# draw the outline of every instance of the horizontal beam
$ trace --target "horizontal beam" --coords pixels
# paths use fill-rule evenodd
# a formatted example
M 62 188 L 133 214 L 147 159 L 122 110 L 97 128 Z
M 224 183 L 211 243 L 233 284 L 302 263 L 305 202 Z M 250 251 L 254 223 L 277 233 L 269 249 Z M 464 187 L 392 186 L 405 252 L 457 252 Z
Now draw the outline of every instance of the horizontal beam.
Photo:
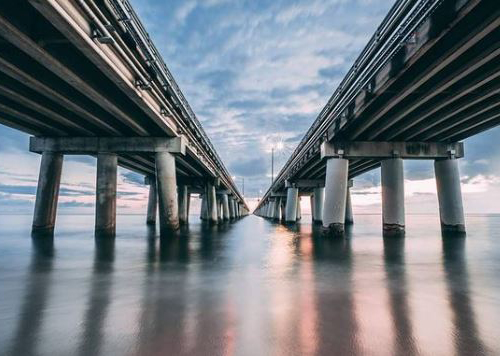
M 464 147 L 462 142 L 449 143 L 439 142 L 380 142 L 355 141 L 351 142 L 323 142 L 321 145 L 321 158 L 334 157 L 342 157 L 348 159 L 358 159 L 362 158 L 369 159 L 381 159 L 397 157 L 407 159 L 433 159 L 453 157 L 460 158 L 464 156 Z
M 301 188 L 317 188 L 324 187 L 325 183 L 324 179 L 298 179 L 300 180 L 295 180 L 291 181 L 287 180 L 285 182 L 285 186 L 286 188 L 290 187 Z
M 30 137 L 30 151 L 38 153 L 47 152 L 58 152 L 66 154 L 94 154 L 100 152 L 127 153 L 142 153 L 167 152 L 184 155 L 186 148 L 186 141 L 182 136 L 173 138 L 157 137 Z

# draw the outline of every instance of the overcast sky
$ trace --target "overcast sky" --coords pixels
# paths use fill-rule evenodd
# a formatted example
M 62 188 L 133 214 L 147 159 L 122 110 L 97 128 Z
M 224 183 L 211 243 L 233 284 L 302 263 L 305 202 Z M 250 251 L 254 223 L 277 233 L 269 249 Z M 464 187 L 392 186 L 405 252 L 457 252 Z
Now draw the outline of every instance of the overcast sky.
M 392 5 L 389 0 L 201 0 L 131 0 L 135 8 L 228 169 L 240 185 L 244 176 L 246 197 L 257 197 L 268 189 L 271 178 L 271 145 L 284 141 L 284 150 L 276 155 L 275 175 L 287 159 Z M 466 157 L 460 161 L 463 180 L 464 199 L 467 212 L 500 212 L 500 167 L 498 157 L 500 130 L 495 129 L 466 141 Z M 0 125 L 0 211 L 32 212 L 40 155 L 27 153 L 28 139 L 26 135 Z M 94 212 L 95 159 L 87 157 L 67 157 L 64 164 L 59 212 Z M 406 204 L 408 212 L 428 212 L 437 210 L 432 162 L 405 162 Z M 139 175 L 120 169 L 118 212 L 141 212 L 145 210 L 147 192 Z M 356 179 L 353 194 L 355 212 L 380 212 L 379 171 L 374 171 Z

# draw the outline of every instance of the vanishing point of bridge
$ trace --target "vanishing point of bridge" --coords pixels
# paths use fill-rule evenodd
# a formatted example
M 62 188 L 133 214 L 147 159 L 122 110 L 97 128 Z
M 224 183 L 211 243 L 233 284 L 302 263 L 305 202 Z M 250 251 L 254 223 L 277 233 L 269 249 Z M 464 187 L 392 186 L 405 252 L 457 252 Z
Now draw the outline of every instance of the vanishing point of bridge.
M 345 225 L 353 222 L 349 188 L 356 176 L 381 166 L 383 231 L 401 233 L 405 228 L 403 161 L 407 159 L 434 159 L 441 224 L 443 232 L 466 232 L 457 159 L 465 155 L 461 140 L 498 125 L 500 120 L 500 2 L 496 0 L 402 0 L 397 1 L 322 111 L 259 203 L 255 214 L 292 223 L 300 219 L 300 195 L 311 195 L 312 218 L 334 233 L 343 233 Z
M 135 13 L 127 0 L 22 0 L 0 2 L 0 123 L 33 135 L 29 149 L 42 155 L 33 223 L 33 232 L 52 233 L 54 229 L 59 188 L 64 154 L 89 154 L 97 157 L 96 217 L 95 230 L 97 236 L 111 236 L 115 235 L 117 179 L 117 164 L 144 175 L 146 184 L 150 185 L 147 222 L 154 225 L 159 204 L 159 220 L 161 233 L 171 231 L 188 222 L 190 193 L 202 195 L 202 218 L 214 223 L 247 215 L 248 208 L 244 200 Z

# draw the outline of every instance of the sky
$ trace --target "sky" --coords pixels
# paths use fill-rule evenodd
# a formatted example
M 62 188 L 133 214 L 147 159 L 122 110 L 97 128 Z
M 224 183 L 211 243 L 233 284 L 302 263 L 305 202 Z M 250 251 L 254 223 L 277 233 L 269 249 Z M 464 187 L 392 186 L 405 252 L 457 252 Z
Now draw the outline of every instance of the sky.
M 283 149 L 275 154 L 275 175 L 284 164 L 392 5 L 392 1 L 381 0 L 130 0 L 226 166 L 241 189 L 244 178 L 245 194 L 251 206 L 268 189 L 271 179 L 271 148 L 279 142 L 283 143 Z M 494 129 L 465 141 L 466 157 L 460 160 L 464 204 L 467 213 L 500 213 L 500 162 L 498 158 L 500 129 Z M 28 152 L 28 135 L 0 125 L 0 212 L 32 213 L 40 156 Z M 93 213 L 96 163 L 93 157 L 71 156 L 65 158 L 58 212 L 63 213 Z M 438 211 L 432 161 L 405 161 L 405 191 L 407 212 L 422 213 Z M 145 213 L 147 193 L 142 176 L 120 168 L 118 180 L 118 213 Z M 354 212 L 380 213 L 380 172 L 375 170 L 355 179 L 352 191 Z M 303 197 L 302 206 L 307 211 L 309 202 Z

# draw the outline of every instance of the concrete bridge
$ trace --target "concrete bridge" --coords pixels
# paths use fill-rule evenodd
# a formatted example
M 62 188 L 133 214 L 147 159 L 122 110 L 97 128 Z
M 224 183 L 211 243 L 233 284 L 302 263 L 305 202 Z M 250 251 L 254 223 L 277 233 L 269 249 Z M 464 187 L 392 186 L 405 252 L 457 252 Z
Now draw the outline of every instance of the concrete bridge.
M 150 185 L 147 223 L 155 223 L 158 204 L 161 233 L 169 232 L 188 222 L 190 193 L 202 195 L 202 218 L 212 223 L 236 218 L 248 214 L 248 208 L 243 198 L 137 16 L 127 0 L 20 0 L 0 2 L 0 123 L 33 135 L 29 149 L 42 155 L 33 223 L 33 232 L 53 233 L 63 159 L 66 154 L 85 154 L 97 157 L 96 219 L 95 226 L 96 236 L 111 236 L 115 234 L 117 175 L 117 164 L 144 175 L 146 184 Z
M 311 195 L 313 220 L 322 223 L 324 227 L 334 233 L 343 233 L 345 225 L 353 222 L 349 189 L 355 177 L 367 171 L 381 167 L 383 225 L 386 232 L 405 232 L 403 163 L 405 159 L 434 159 L 442 231 L 466 232 L 457 159 L 464 156 L 461 140 L 500 124 L 500 3 L 496 0 L 401 0 L 395 4 L 302 140 L 258 205 L 255 214 L 292 223 L 300 218 L 299 195 Z

